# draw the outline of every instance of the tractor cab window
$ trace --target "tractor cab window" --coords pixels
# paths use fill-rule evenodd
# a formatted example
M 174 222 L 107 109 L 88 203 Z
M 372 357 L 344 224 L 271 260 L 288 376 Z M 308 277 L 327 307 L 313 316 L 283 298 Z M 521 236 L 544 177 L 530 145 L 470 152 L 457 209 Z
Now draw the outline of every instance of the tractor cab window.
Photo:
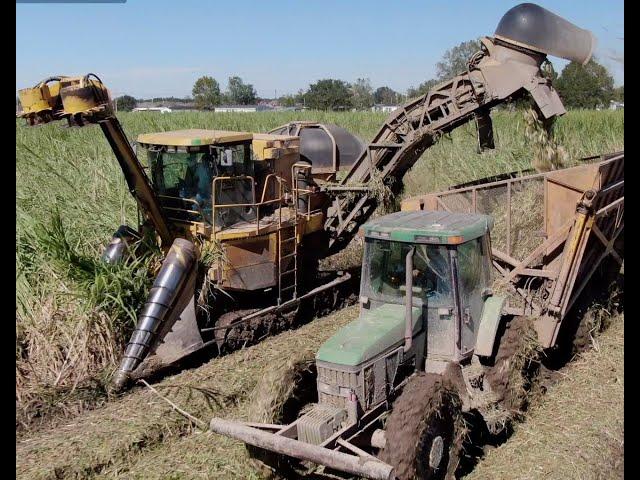
M 412 244 L 367 238 L 365 250 L 365 258 L 363 278 L 363 294 L 380 301 L 394 303 L 403 303 L 406 291 L 405 260 L 410 248 L 415 245 L 415 252 L 413 258 L 413 285 L 414 301 L 430 306 L 453 306 L 451 283 L 450 256 L 446 246 L 438 245 Z
M 486 238 L 477 238 L 463 244 L 458 247 L 458 272 L 461 296 L 470 296 L 488 286 L 490 282 L 491 263 L 485 243 L 486 243 Z

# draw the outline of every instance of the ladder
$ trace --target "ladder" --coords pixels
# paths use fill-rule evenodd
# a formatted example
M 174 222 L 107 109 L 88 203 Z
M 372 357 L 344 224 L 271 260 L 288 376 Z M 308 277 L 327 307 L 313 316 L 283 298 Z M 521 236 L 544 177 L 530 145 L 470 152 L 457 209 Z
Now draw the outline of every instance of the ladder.
M 297 298 L 297 274 L 298 270 L 297 266 L 298 244 L 298 225 L 297 218 L 294 217 L 293 225 L 281 226 L 278 231 L 278 305 L 290 300 Z

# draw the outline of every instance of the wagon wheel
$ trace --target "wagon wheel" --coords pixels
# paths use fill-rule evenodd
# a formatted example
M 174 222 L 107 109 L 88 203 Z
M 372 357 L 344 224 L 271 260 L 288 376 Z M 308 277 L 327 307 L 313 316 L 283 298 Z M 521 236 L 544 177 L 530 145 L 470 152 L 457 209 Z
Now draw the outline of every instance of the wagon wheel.
M 285 425 L 291 423 L 304 413 L 311 404 L 317 402 L 316 372 L 314 351 L 307 350 L 293 355 L 275 367 L 265 372 L 253 391 L 249 408 L 249 417 L 251 422 Z M 276 453 L 247 444 L 246 448 L 253 465 L 268 477 L 287 477 L 308 471 L 299 461 Z
M 386 424 L 386 444 L 392 447 L 381 450 L 380 458 L 394 467 L 396 476 L 400 480 L 420 479 L 425 480 L 439 480 L 453 478 L 458 462 L 458 457 L 462 439 L 462 429 L 458 427 L 461 416 L 461 401 L 452 384 L 441 376 L 433 374 L 419 374 L 411 379 L 395 402 Z

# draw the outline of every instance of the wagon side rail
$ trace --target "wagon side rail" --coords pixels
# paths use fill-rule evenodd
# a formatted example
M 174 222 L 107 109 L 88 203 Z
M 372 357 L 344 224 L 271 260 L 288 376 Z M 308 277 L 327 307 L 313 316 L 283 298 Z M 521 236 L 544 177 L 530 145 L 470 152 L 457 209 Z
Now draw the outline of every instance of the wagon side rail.
M 534 316 L 541 345 L 547 348 L 555 343 L 561 322 L 603 260 L 610 256 L 622 264 L 623 254 L 616 245 L 624 227 L 624 151 L 583 159 L 587 164 L 554 171 L 479 183 L 470 186 L 409 198 L 402 202 L 402 210 L 441 210 L 453 212 L 482 213 L 492 215 L 496 223 L 492 233 L 492 259 L 497 278 L 493 287 L 509 294 L 504 311 L 509 314 Z

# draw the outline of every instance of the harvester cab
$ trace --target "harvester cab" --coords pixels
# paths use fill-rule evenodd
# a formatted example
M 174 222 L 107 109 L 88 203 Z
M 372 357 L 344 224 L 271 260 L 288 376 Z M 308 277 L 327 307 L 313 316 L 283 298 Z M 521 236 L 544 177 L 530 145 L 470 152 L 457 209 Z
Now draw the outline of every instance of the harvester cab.
M 205 233 L 213 224 L 213 180 L 223 177 L 229 179 L 218 194 L 217 203 L 228 203 L 249 204 L 253 202 L 252 194 L 253 188 L 249 183 L 239 180 L 245 177 L 253 177 L 254 167 L 251 156 L 252 133 L 240 132 L 193 130 L 184 130 L 139 135 L 137 143 L 146 150 L 152 184 L 169 219 L 179 229 L 196 235 Z M 255 209 L 248 207 L 242 210 L 237 209 L 232 217 L 228 212 L 218 212 L 218 229 L 229 227 L 240 220 L 255 221 Z M 221 202 L 223 191 L 228 198 Z

